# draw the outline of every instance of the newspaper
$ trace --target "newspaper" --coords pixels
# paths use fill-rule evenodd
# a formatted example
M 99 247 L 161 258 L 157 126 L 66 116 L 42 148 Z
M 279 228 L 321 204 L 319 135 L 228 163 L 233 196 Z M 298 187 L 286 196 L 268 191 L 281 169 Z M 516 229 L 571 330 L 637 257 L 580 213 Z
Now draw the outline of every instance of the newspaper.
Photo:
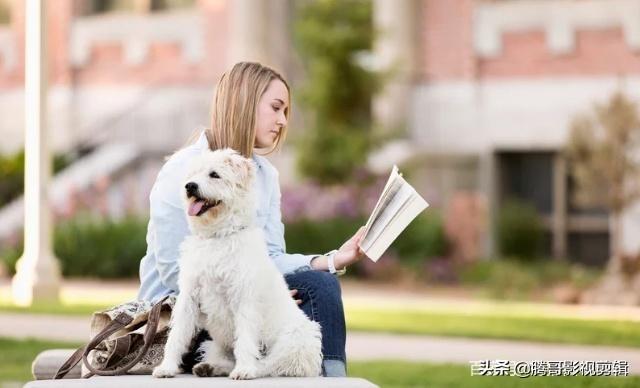
M 392 172 L 365 226 L 365 231 L 363 237 L 360 241 L 359 246 L 362 250 L 372 261 L 376 262 L 399 235 L 409 224 L 415 218 L 429 205 L 403 177 L 394 164 Z

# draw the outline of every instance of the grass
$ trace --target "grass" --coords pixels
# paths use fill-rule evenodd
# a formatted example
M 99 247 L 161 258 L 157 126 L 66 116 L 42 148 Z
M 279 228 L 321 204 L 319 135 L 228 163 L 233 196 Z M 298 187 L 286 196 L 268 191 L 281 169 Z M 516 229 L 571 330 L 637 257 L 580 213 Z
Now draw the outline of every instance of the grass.
M 31 364 L 37 354 L 43 350 L 55 348 L 78 348 L 80 344 L 67 343 L 61 342 L 33 340 L 17 340 L 4 338 L 0 338 L 0 382 L 4 383 L 8 382 L 19 381 L 24 382 L 32 379 L 31 372 Z
M 357 331 L 461 337 L 502 339 L 581 344 L 640 347 L 640 325 L 632 320 L 586 319 L 565 317 L 559 318 L 541 313 L 534 315 L 524 310 L 517 313 L 509 313 L 505 311 L 510 306 L 502 306 L 492 313 L 487 309 L 475 310 L 462 308 L 458 312 L 451 309 L 441 310 L 435 308 L 430 310 L 422 307 L 390 308 L 359 307 L 352 304 L 346 304 L 346 316 L 348 329 Z M 118 302 L 86 304 L 86 300 L 77 300 L 56 304 L 41 304 L 26 308 L 11 305 L 7 299 L 0 298 L 0 311 L 46 314 L 88 316 L 95 311 L 102 310 Z
M 42 303 L 27 307 L 15 306 L 12 301 L 11 291 L 9 287 L 0 288 L 0 312 L 15 312 L 35 314 L 48 314 L 78 316 L 86 316 L 124 302 L 135 299 L 135 290 L 131 291 L 130 287 L 114 288 L 106 290 L 99 289 L 77 290 L 68 290 L 63 288 L 60 297 L 60 302 L 54 303 Z
M 347 325 L 349 330 L 444 336 L 521 340 L 564 343 L 640 347 L 640 325 L 636 322 L 631 321 L 555 318 L 546 317 L 544 318 L 491 315 L 475 313 L 468 314 L 436 313 L 418 310 L 403 311 L 350 308 L 347 312 Z
M 377 361 L 375 362 L 349 362 L 349 376 L 365 378 L 385 388 L 432 387 L 501 387 L 633 387 L 640 386 L 640 377 L 539 377 L 523 379 L 515 377 L 483 377 L 470 375 L 470 367 L 465 365 L 416 363 L 400 361 Z M 29 340 L 0 339 L 0 387 L 10 384 L 14 385 L 31 380 L 31 364 L 36 355 L 43 350 L 53 348 L 75 348 L 78 344 L 63 343 Z
M 101 311 L 113 305 L 111 304 L 63 304 L 61 303 L 35 304 L 29 307 L 20 307 L 0 300 L 0 312 L 15 312 L 29 314 L 49 314 L 58 315 L 81 316 L 88 316 L 97 311 Z
M 562 377 L 539 377 L 523 378 L 504 376 L 499 377 L 471 376 L 469 365 L 414 363 L 400 361 L 378 361 L 374 362 L 349 362 L 349 376 L 366 378 L 384 388 L 435 387 L 448 387 L 452 388 L 469 387 L 489 388 L 498 387 L 543 387 L 548 388 L 583 387 L 636 387 L 640 385 L 640 377 L 586 377 L 582 376 Z

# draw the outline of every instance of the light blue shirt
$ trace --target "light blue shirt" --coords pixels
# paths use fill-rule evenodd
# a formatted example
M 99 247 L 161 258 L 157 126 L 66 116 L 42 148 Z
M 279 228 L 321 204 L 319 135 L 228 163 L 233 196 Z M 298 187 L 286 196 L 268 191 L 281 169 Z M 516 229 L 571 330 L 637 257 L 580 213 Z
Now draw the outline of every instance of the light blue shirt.
M 179 268 L 178 264 L 180 244 L 190 232 L 180 193 L 180 189 L 184 183 L 186 171 L 189 161 L 209 146 L 203 131 L 197 142 L 180 150 L 170 157 L 159 172 L 150 194 L 150 218 L 146 234 L 147 249 L 145 257 L 141 260 L 139 272 L 141 284 L 137 299 L 155 301 L 169 294 L 179 292 L 177 283 Z M 256 223 L 263 229 L 269 254 L 281 273 L 285 274 L 310 268 L 311 259 L 318 255 L 287 254 L 285 249 L 284 226 L 281 220 L 279 176 L 278 172 L 266 158 L 254 154 L 253 159 L 257 166 L 255 183 L 257 202 Z

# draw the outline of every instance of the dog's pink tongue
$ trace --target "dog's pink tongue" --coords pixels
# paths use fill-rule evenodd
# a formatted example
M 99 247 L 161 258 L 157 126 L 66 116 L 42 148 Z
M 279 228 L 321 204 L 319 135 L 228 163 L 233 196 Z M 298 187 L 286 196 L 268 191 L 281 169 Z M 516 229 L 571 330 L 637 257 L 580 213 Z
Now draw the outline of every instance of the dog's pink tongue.
M 201 210 L 204 205 L 204 201 L 195 201 L 189 205 L 188 212 L 189 216 L 196 216 Z

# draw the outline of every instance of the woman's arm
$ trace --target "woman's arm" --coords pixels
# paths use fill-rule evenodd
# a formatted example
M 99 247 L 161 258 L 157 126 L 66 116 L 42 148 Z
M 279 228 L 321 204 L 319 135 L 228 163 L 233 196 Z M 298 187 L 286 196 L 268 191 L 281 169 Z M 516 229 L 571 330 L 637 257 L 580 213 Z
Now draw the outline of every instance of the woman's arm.
M 284 236 L 284 226 L 281 219 L 281 194 L 277 170 L 273 169 L 274 173 L 271 199 L 269 205 L 268 218 L 265 228 L 265 236 L 270 256 L 274 261 L 281 273 L 286 274 L 302 269 L 310 269 L 326 271 L 329 269 L 327 256 L 317 255 L 287 254 Z M 361 228 L 358 232 L 341 247 L 336 253 L 334 257 L 335 267 L 339 270 L 356 261 L 362 257 L 362 253 L 357 244 L 365 228 Z
M 150 216 L 154 226 L 153 248 L 156 258 L 156 267 L 162 284 L 171 291 L 178 292 L 178 275 L 179 271 L 178 262 L 180 245 L 189 233 L 188 225 L 179 194 L 179 187 L 180 175 L 171 171 L 159 175 L 150 197 Z
M 339 271 L 356 262 L 362 258 L 364 254 L 358 246 L 358 244 L 364 232 L 365 228 L 361 227 L 358 231 L 337 250 L 333 256 L 334 258 L 334 268 Z M 329 270 L 329 257 L 325 255 L 320 255 L 311 260 L 311 267 L 316 270 L 322 270 L 324 271 Z
M 269 255 L 283 275 L 301 270 L 307 270 L 311 269 L 310 261 L 319 255 L 287 254 L 284 236 L 284 225 L 281 218 L 281 193 L 279 185 L 278 171 L 271 167 L 272 176 L 268 176 L 271 193 L 269 205 L 269 209 L 265 209 L 268 214 L 264 230 Z

